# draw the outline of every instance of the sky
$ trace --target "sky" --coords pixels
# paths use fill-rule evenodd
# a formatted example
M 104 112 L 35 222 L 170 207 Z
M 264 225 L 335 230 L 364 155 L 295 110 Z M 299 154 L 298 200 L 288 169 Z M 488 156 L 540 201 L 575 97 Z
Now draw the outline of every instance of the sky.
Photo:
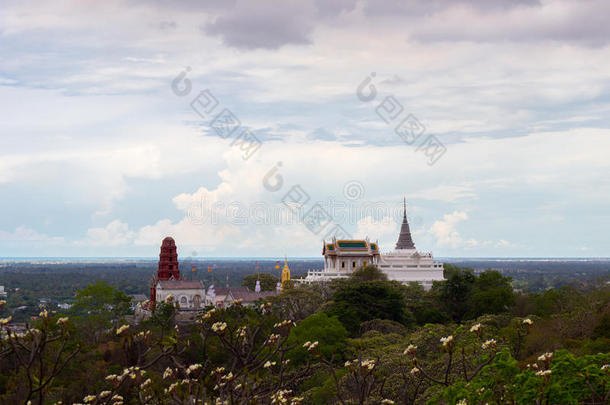
M 0 257 L 61 256 L 156 256 L 164 236 L 174 236 L 181 256 L 320 257 L 324 238 L 368 238 L 389 252 L 397 241 L 405 201 L 416 248 L 444 257 L 608 257 L 610 186 L 610 3 L 606 0 L 321 0 L 51 1 L 3 0 L 0 11 Z

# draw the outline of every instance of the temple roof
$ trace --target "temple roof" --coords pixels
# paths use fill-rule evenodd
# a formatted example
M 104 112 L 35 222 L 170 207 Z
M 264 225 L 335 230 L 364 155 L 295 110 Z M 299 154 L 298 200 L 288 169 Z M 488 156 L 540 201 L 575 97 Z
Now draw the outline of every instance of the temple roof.
M 347 250 L 366 250 L 368 249 L 367 242 L 364 240 L 340 240 L 342 241 L 337 241 L 338 246 L 342 249 Z
M 220 288 L 215 288 L 215 292 L 216 296 L 220 295 L 225 296 L 229 294 L 229 291 L 231 294 L 240 293 L 247 293 L 251 291 L 246 287 L 218 287 Z
M 403 220 L 400 233 L 395 249 L 415 249 L 415 246 L 411 236 L 410 228 L 408 222 L 406 212 L 406 198 L 404 204 L 404 209 Z
M 269 297 L 277 295 L 277 292 L 273 291 L 262 291 L 258 293 L 254 292 L 241 292 L 243 291 L 235 292 L 231 291 L 231 294 L 235 300 L 241 300 L 245 303 L 252 303 L 257 301 L 260 299 Z
M 175 280 L 159 280 L 158 282 L 163 290 L 168 290 L 175 289 L 179 290 L 184 289 L 204 289 L 204 284 L 200 281 Z

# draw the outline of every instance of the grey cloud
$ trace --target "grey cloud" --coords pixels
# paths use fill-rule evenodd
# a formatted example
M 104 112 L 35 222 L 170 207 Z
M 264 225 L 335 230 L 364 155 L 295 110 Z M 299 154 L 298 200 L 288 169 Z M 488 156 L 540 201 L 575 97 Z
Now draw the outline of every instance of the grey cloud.
M 548 40 L 578 42 L 590 45 L 599 45 L 606 44 L 610 38 L 610 27 L 607 23 L 607 17 L 610 13 L 610 2 L 603 0 L 593 0 L 585 2 L 577 2 L 565 0 L 555 0 L 542 3 L 537 0 L 514 0 L 510 1 L 492 0 L 488 1 L 478 0 L 435 0 L 431 1 L 413 0 L 404 2 L 396 0 L 385 0 L 377 1 L 369 0 L 364 9 L 365 15 L 374 18 L 385 18 L 388 22 L 399 21 L 406 27 L 405 32 L 410 39 L 427 42 L 452 42 L 456 41 L 493 42 L 505 41 L 524 42 L 543 41 Z
M 219 36 L 226 45 L 241 49 L 276 49 L 289 44 L 302 45 L 311 43 L 310 34 L 319 22 L 335 18 L 343 12 L 348 12 L 354 9 L 356 0 L 342 0 L 332 1 L 316 0 L 315 3 L 296 1 L 284 1 L 280 2 L 264 1 L 241 1 L 235 4 L 235 7 L 222 10 L 216 15 L 212 22 L 208 23 L 202 27 L 203 33 L 214 36 Z
M 356 0 L 335 0 L 331 1 L 327 0 L 316 0 L 317 12 L 318 16 L 322 18 L 333 18 L 338 16 L 344 12 L 348 12 L 353 11 L 355 7 L 357 2 Z
M 366 23 L 374 27 L 378 24 L 397 27 L 408 39 L 425 42 L 453 42 L 457 41 L 490 42 L 512 41 L 527 42 L 550 40 L 578 42 L 593 45 L 606 44 L 610 38 L 610 24 L 606 23 L 606 16 L 610 14 L 610 2 L 606 0 L 575 1 L 571 0 L 458 0 L 287 0 L 280 1 L 266 0 L 197 1 L 192 0 L 176 3 L 165 0 L 154 0 L 154 4 L 174 10 L 184 10 L 202 13 L 202 32 L 206 35 L 219 37 L 225 45 L 240 49 L 277 49 L 286 45 L 305 45 L 311 43 L 311 35 L 317 27 L 336 24 L 342 14 L 354 12 L 362 13 Z M 135 3 L 142 0 L 127 0 Z M 357 8 L 358 1 L 362 6 Z
M 242 49 L 253 49 L 257 48 L 276 49 L 287 44 L 310 44 L 309 34 L 313 27 L 312 22 L 302 20 L 291 10 L 275 10 L 251 9 L 248 13 L 232 12 L 217 17 L 213 22 L 206 25 L 202 28 L 206 34 L 220 36 L 226 45 Z
M 177 25 L 178 24 L 174 21 L 160 21 L 160 22 L 156 24 L 156 26 L 159 30 L 163 31 L 167 31 L 176 29 Z
M 481 10 L 488 10 L 509 9 L 518 6 L 535 6 L 540 5 L 540 0 L 366 0 L 364 8 L 365 15 L 372 16 L 421 16 L 439 12 L 452 6 L 465 5 Z
M 126 4 L 133 4 L 151 6 L 151 5 L 175 10 L 201 11 L 222 9 L 231 8 L 236 4 L 236 0 L 182 0 L 178 1 L 172 0 L 126 0 Z

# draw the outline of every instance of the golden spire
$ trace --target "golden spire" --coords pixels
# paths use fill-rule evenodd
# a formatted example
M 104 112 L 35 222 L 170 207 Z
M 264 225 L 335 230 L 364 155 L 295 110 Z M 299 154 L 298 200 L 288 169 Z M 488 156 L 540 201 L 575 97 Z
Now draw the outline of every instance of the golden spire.
M 290 270 L 287 263 L 287 257 L 285 257 L 285 262 L 284 266 L 282 270 L 281 277 L 281 282 L 283 286 L 284 282 L 289 281 L 290 279 Z

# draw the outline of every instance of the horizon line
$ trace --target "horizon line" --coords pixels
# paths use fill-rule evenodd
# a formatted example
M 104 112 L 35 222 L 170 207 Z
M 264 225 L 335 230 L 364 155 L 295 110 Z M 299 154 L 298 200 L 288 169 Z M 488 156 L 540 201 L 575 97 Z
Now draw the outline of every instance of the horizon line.
M 21 260 L 111 260 L 158 260 L 158 256 L 4 256 L 0 256 L 0 262 L 4 261 Z M 438 260 L 478 259 L 501 260 L 513 260 L 517 259 L 526 260 L 546 260 L 550 259 L 571 260 L 610 260 L 610 256 L 606 257 L 602 256 L 511 256 L 441 256 L 436 258 Z M 214 259 L 218 260 L 245 259 L 272 260 L 278 260 L 276 256 L 184 256 L 181 260 L 186 260 L 190 259 L 195 260 Z M 323 260 L 323 258 L 316 256 L 293 256 L 291 259 Z

